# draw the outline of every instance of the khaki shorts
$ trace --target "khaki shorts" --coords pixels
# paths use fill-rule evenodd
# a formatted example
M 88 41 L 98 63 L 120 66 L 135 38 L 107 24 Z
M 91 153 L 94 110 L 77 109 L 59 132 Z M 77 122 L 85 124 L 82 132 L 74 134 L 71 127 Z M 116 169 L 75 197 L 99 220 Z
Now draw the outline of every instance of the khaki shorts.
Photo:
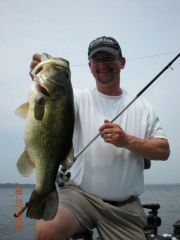
M 146 223 L 146 216 L 143 208 L 138 198 L 134 198 L 134 200 L 128 203 L 122 205 L 120 202 L 119 206 L 114 206 L 102 200 L 83 191 L 79 188 L 75 186 L 71 185 L 67 185 L 59 190 L 59 199 L 60 205 L 68 209 L 73 213 L 80 223 L 80 224 L 90 230 L 96 228 L 102 240 L 145 240 L 143 229 Z

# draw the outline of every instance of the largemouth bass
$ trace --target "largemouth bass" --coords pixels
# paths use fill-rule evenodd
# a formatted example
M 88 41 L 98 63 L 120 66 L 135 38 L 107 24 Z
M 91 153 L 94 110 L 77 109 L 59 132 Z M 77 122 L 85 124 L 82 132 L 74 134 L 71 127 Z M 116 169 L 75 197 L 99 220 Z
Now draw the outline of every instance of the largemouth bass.
M 59 166 L 67 157 L 72 147 L 72 140 L 74 125 L 74 113 L 73 92 L 70 77 L 69 61 L 59 58 L 51 58 L 42 61 L 33 69 L 32 74 L 34 77 L 34 85 L 30 92 L 28 103 L 23 104 L 17 109 L 16 114 L 26 118 L 25 133 L 24 139 L 25 141 L 25 149 L 24 151 L 18 160 L 17 167 L 20 173 L 24 176 L 29 176 L 35 168 L 36 176 L 36 186 L 32 193 L 29 201 L 27 205 L 27 210 L 26 214 L 29 218 L 49 220 L 54 218 L 57 212 L 58 206 L 58 195 L 55 184 L 56 176 Z

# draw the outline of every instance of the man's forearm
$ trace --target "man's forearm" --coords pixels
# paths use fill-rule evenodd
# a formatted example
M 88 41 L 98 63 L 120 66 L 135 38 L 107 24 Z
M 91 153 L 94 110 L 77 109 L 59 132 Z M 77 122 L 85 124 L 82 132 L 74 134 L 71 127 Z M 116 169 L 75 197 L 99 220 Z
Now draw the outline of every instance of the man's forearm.
M 134 152 L 141 155 L 142 156 L 147 159 L 154 160 L 167 160 L 169 156 L 170 153 L 168 141 L 166 139 L 156 138 L 146 139 L 142 139 L 132 136 L 128 135 L 128 144 L 126 148 L 130 151 Z

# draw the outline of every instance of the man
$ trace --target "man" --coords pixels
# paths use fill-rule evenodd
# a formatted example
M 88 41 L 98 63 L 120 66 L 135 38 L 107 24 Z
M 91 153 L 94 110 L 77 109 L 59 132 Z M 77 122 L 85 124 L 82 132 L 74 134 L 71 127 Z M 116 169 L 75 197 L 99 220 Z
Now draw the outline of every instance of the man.
M 41 220 L 37 222 L 36 231 L 36 239 L 41 239 L 45 240 L 52 239 L 56 240 L 67 239 L 77 233 L 96 227 L 102 239 L 109 240 L 136 240 L 145 239 L 143 232 L 143 228 L 146 223 L 146 219 L 145 214 L 138 197 L 143 191 L 143 181 L 144 159 L 161 160 L 166 160 L 169 155 L 169 146 L 159 122 L 159 120 L 152 110 L 151 105 L 142 98 L 133 103 L 114 123 L 110 122 L 130 101 L 133 97 L 120 87 L 120 74 L 125 65 L 125 59 L 122 55 L 121 49 L 118 42 L 113 38 L 103 36 L 92 41 L 89 46 L 88 52 L 89 66 L 96 82 L 96 88 L 76 91 L 74 91 L 75 111 L 75 126 L 74 131 L 73 144 L 75 155 L 100 131 L 100 137 L 80 156 L 77 159 L 71 168 L 71 181 L 59 191 L 59 209 L 55 218 L 51 221 L 45 221 Z M 33 58 L 31 69 L 40 61 L 40 55 L 36 54 Z

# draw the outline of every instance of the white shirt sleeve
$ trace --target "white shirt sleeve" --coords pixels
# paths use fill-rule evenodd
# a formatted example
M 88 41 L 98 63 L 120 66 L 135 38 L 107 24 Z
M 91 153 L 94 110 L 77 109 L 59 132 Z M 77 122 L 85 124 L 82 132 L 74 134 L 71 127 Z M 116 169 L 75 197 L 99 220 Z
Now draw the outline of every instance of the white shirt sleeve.
M 149 103 L 148 110 L 149 110 L 148 117 L 148 125 L 147 129 L 146 138 L 165 138 L 166 140 L 166 137 L 162 128 L 160 122 L 159 118 L 153 110 L 150 104 Z

